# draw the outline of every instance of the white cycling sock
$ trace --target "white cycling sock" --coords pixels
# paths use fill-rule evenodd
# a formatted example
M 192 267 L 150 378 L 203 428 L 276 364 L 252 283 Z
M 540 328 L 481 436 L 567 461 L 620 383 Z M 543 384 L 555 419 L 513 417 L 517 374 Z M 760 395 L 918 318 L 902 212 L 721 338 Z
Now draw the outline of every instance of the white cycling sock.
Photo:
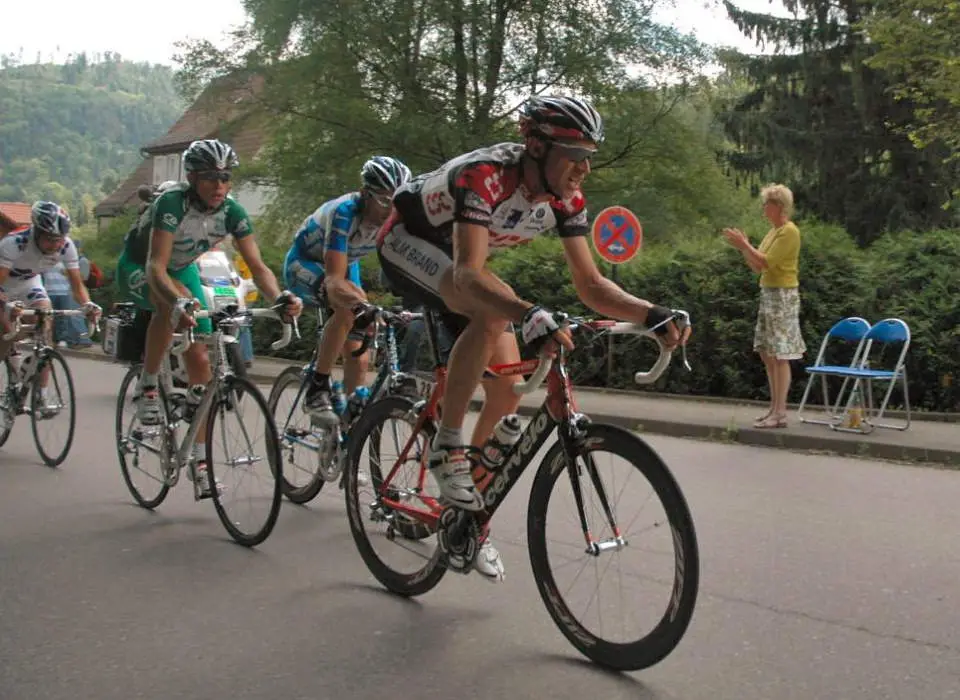
M 449 447 L 459 447 L 463 446 L 462 430 L 459 428 L 449 428 L 441 425 L 434 439 L 433 444 L 434 448 Z
M 156 388 L 158 384 L 158 374 L 153 374 L 142 372 L 140 379 L 140 387 L 143 388 L 145 387 Z

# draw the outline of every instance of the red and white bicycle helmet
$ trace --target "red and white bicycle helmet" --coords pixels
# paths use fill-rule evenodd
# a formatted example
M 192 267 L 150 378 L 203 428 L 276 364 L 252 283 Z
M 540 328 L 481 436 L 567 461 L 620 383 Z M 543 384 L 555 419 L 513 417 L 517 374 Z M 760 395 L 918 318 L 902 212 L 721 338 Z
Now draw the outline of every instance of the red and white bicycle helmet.
M 520 111 L 520 131 L 525 136 L 538 136 L 551 141 L 567 141 L 582 140 L 591 141 L 598 145 L 604 141 L 603 120 L 594 107 L 584 100 L 578 98 L 557 96 L 537 96 L 529 99 Z

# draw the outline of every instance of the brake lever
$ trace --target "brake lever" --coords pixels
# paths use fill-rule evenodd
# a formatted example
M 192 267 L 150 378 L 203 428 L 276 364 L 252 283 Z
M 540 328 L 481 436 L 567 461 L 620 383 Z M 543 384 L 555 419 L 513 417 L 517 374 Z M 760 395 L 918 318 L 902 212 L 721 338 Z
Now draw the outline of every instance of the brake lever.
M 678 330 L 681 336 L 690 325 L 690 317 L 688 312 L 681 310 L 674 310 L 674 316 Z M 687 355 L 686 342 L 681 345 L 681 354 L 683 366 L 688 372 L 692 372 L 692 368 L 688 361 Z
M 270 308 L 280 319 L 283 323 L 287 323 L 292 326 L 294 336 L 297 340 L 301 339 L 299 328 L 298 317 L 290 316 L 288 321 L 284 320 L 285 314 L 283 313 L 287 305 L 283 303 L 280 304 L 276 304 L 270 307 Z

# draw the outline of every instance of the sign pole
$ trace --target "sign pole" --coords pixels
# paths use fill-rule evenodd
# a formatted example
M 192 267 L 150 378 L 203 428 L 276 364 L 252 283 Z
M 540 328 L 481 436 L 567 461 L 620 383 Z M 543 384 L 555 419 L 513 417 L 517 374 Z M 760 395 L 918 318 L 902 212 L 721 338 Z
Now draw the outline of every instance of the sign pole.
M 607 388 L 611 388 L 613 380 L 613 364 L 614 336 L 611 332 L 608 336 L 606 379 Z M 618 271 L 619 265 L 611 262 L 611 273 L 610 278 L 614 283 L 619 284 L 619 278 Z

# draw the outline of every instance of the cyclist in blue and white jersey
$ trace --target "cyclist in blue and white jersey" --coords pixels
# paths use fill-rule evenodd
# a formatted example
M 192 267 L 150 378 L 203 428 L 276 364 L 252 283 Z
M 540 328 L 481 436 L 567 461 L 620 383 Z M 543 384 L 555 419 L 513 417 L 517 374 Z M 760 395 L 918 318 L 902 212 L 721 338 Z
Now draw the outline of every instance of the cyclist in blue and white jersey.
M 349 337 L 357 315 L 367 307 L 367 298 L 362 288 L 359 272 L 359 259 L 375 251 L 377 233 L 390 211 L 393 192 L 411 178 L 411 171 L 399 160 L 383 156 L 374 156 L 363 165 L 361 172 L 362 188 L 325 203 L 303 222 L 284 261 L 283 274 L 287 287 L 310 305 L 330 309 L 317 350 L 315 380 L 308 389 L 304 401 L 304 409 L 319 421 L 332 424 L 339 420 L 332 408 L 330 374 L 338 355 L 344 351 L 344 386 L 348 395 L 363 382 L 366 370 L 366 355 L 354 359 L 350 351 L 358 349 L 361 338 Z

